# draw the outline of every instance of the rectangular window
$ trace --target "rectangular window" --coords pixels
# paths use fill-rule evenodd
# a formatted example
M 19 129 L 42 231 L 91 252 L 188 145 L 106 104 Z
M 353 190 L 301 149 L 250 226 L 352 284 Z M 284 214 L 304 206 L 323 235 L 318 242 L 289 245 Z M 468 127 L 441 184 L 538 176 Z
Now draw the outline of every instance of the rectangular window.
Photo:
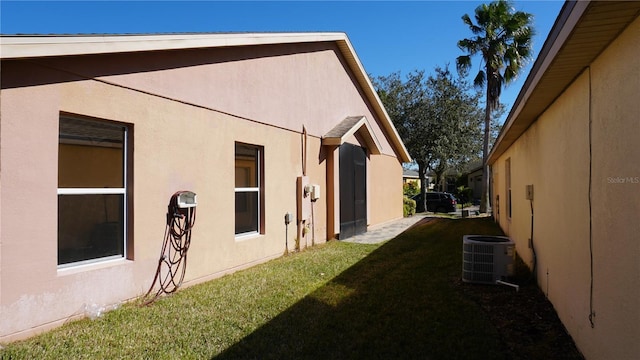
M 61 117 L 59 125 L 58 182 L 58 266 L 75 265 L 102 260 L 126 257 L 127 171 L 127 127 L 113 123 L 68 117 Z
M 242 235 L 262 233 L 263 194 L 262 187 L 262 147 L 236 143 L 235 148 L 235 235 Z

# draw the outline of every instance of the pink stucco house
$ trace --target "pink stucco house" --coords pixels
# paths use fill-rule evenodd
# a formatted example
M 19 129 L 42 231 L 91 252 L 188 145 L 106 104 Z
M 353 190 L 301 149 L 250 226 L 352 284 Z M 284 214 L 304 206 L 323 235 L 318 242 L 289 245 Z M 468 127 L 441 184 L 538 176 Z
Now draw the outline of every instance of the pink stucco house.
M 205 281 L 282 255 L 287 250 L 351 236 L 373 226 L 402 217 L 402 163 L 411 160 L 345 33 L 275 33 L 103 36 L 1 36 L 0 151 L 0 341 L 4 342 L 26 337 L 83 315 L 86 305 L 106 306 L 142 296 L 152 281 L 162 243 L 169 198 L 180 189 L 197 193 L 197 220 L 193 230 L 185 285 Z M 285 214 L 293 214 L 292 222 L 287 228 Z

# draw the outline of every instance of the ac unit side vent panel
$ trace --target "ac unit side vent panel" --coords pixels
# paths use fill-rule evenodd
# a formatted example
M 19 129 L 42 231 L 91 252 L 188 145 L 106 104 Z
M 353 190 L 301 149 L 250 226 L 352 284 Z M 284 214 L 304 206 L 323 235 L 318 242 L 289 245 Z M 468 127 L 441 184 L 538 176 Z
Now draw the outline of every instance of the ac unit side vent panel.
M 507 237 L 501 236 L 469 235 L 463 236 L 463 258 L 462 281 L 467 282 L 474 283 L 495 284 L 497 280 L 506 280 L 508 276 L 513 276 L 513 267 L 515 256 L 515 243 Z

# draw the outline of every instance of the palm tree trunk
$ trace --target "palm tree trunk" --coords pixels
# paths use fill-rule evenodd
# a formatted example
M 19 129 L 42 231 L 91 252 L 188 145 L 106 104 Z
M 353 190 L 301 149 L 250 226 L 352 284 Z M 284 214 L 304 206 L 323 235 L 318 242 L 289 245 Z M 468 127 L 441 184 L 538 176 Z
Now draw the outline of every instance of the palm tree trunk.
M 491 103 L 490 94 L 491 92 L 489 87 L 490 79 L 488 79 L 487 84 L 485 115 L 484 137 L 482 159 L 483 168 L 482 177 L 482 189 L 479 213 L 487 213 L 488 205 L 489 174 L 487 161 L 490 137 L 491 111 Z M 489 74 L 488 70 L 486 74 Z

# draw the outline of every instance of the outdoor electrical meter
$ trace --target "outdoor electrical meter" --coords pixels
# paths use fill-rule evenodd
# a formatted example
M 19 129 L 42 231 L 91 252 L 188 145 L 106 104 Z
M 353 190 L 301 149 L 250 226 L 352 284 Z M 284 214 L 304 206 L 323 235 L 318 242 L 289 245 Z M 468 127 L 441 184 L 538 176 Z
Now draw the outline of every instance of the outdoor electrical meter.
M 297 178 L 297 220 L 301 221 L 309 219 L 311 216 L 311 197 L 310 199 L 311 192 L 311 188 L 309 185 L 309 178 L 306 176 L 301 176 Z
M 182 191 L 177 193 L 177 204 L 179 208 L 189 208 L 196 207 L 197 205 L 197 196 L 194 192 L 188 191 Z

